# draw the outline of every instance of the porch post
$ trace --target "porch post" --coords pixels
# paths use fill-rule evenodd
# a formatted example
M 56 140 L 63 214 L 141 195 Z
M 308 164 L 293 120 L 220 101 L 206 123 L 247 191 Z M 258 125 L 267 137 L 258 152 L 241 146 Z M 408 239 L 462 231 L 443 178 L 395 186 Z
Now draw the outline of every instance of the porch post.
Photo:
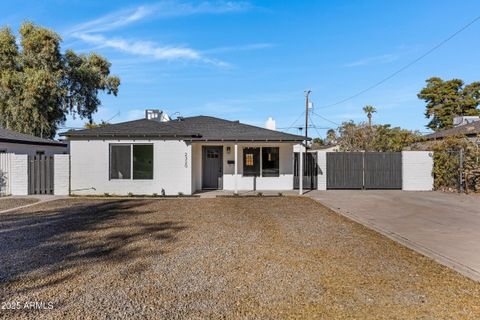
M 234 194 L 238 194 L 238 182 L 237 184 L 238 177 L 237 179 L 238 171 L 238 145 L 239 144 L 235 143 L 234 148 Z
M 299 160 L 299 171 L 298 175 L 299 181 L 299 194 L 302 195 L 303 193 L 303 144 L 300 145 Z

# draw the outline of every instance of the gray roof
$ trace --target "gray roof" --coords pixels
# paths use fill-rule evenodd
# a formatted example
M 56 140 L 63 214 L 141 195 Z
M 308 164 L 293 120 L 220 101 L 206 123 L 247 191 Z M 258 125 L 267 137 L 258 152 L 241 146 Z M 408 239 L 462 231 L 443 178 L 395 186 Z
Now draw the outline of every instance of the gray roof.
M 106 138 L 110 137 L 133 138 L 145 137 L 151 138 L 174 139 L 197 141 L 300 141 L 305 140 L 303 136 L 295 135 L 245 124 L 235 121 L 230 121 L 208 116 L 195 116 L 182 118 L 165 122 L 143 119 L 108 125 L 104 127 L 66 132 L 61 135 L 71 138 Z
M 48 139 L 46 139 L 34 136 L 13 131 L 0 127 L 0 142 L 16 143 L 21 144 L 44 145 L 50 145 L 55 146 L 66 147 L 67 145 L 66 143 Z
M 476 121 L 471 123 L 459 126 L 429 134 L 424 136 L 425 138 L 430 140 L 437 139 L 441 139 L 450 136 L 460 135 L 461 134 L 469 136 L 475 136 L 480 133 L 480 121 Z

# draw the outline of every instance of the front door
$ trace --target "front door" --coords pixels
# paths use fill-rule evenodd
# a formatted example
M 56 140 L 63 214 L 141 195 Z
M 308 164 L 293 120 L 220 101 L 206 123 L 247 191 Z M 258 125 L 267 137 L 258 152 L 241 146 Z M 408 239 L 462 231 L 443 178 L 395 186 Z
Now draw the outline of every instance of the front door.
M 223 147 L 213 146 L 203 146 L 203 168 L 202 189 L 219 189 L 220 186 L 219 183 L 220 178 L 223 176 Z

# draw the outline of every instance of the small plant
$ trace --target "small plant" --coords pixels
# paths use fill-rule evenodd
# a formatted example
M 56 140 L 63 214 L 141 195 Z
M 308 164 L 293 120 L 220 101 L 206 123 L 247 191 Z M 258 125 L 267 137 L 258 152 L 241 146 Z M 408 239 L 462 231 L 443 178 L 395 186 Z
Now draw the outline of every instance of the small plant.
M 154 197 L 158 197 L 158 194 L 157 193 L 153 193 L 152 196 Z
M 278 194 L 279 197 L 282 197 L 283 195 L 282 191 L 281 193 L 280 191 Z
M 262 192 L 258 192 L 257 195 L 258 197 L 262 197 L 263 195 L 263 193 Z
M 184 196 L 184 193 L 182 192 L 178 192 L 178 196 L 181 196 L 179 197 Z
M 128 195 L 128 197 L 133 197 L 133 193 L 131 192 L 129 192 Z
M 110 197 L 110 194 L 108 193 L 104 193 L 104 197 Z
M 239 193 L 234 193 L 233 196 L 238 197 L 240 196 Z
M 162 196 L 165 196 L 166 194 L 165 189 L 162 188 L 161 193 Z

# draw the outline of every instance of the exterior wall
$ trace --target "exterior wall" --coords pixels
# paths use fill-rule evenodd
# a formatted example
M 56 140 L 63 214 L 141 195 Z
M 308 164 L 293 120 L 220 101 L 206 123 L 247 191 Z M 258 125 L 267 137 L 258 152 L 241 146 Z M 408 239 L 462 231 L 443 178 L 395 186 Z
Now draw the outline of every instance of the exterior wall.
M 13 154 L 9 153 L 4 153 L 6 154 L 0 154 L 0 196 L 12 195 L 11 194 L 11 178 L 12 160 Z
M 323 151 L 318 151 L 317 162 L 318 167 L 317 188 L 319 190 L 327 190 L 327 152 Z
M 192 146 L 184 141 L 156 140 L 71 140 L 70 144 L 71 162 L 71 193 L 84 195 L 108 193 L 114 195 L 126 195 L 130 193 L 138 195 L 143 194 L 150 195 L 154 193 L 161 194 L 163 189 L 166 195 L 176 195 L 181 193 L 188 195 L 192 193 Z M 154 154 L 154 176 L 152 180 L 109 180 L 109 145 L 114 143 L 153 144 Z
M 70 183 L 70 156 L 61 154 L 59 155 L 54 155 L 54 195 L 69 195 Z
M 8 143 L 0 142 L 0 150 L 6 150 L 7 153 L 24 154 L 35 156 L 37 151 L 44 151 L 46 156 L 50 156 L 56 154 L 61 154 L 68 153 L 68 148 L 66 147 L 43 145 L 18 144 L 14 143 Z
M 433 190 L 434 181 L 432 173 L 433 167 L 433 152 L 429 151 L 402 151 L 402 170 L 403 190 L 412 191 L 429 191 Z
M 11 160 L 12 160 L 11 165 L 11 174 L 9 177 L 11 185 L 11 195 L 28 195 L 28 155 L 24 154 L 13 154 Z
M 293 190 L 293 143 L 238 143 L 238 171 L 237 184 L 238 190 L 253 190 L 256 184 L 256 190 Z M 279 177 L 243 177 L 243 147 L 279 147 L 280 158 L 279 169 L 280 173 Z M 211 143 L 194 143 L 193 150 L 194 167 L 192 174 L 193 180 L 192 185 L 196 191 L 202 190 L 202 146 L 210 145 L 211 146 L 223 146 L 223 190 L 235 190 L 235 185 L 234 164 L 228 164 L 228 160 L 234 160 L 234 143 Z M 228 147 L 230 148 L 230 153 L 226 152 Z

